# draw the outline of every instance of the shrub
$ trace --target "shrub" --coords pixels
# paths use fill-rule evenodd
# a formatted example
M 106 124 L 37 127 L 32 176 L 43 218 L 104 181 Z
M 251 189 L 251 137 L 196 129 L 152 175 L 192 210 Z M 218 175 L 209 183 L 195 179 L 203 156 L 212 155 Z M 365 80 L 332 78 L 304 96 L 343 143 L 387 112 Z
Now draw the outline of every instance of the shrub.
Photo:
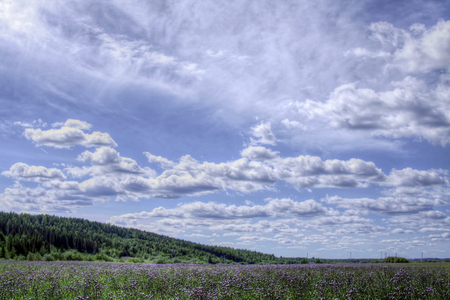
M 85 254 L 84 257 L 84 261 L 88 261 L 91 262 L 95 260 L 93 255 Z
M 308 262 L 307 258 L 303 258 L 300 260 L 300 264 L 308 264 Z
M 386 257 L 384 260 L 385 263 L 409 263 L 409 261 L 405 258 L 401 257 L 397 257 L 389 256 L 390 257 Z
M 83 261 L 83 257 L 81 253 L 76 250 L 70 250 L 63 253 L 63 259 L 67 261 Z
M 134 258 L 132 258 L 128 260 L 129 262 L 136 263 L 144 263 L 144 260 L 140 258 L 136 257 Z
M 42 258 L 43 261 L 55 261 L 55 257 L 51 254 L 47 254 L 49 253 L 45 254 Z
M 39 252 L 35 253 L 33 253 L 29 252 L 27 255 L 26 260 L 31 261 L 40 261 L 42 258 L 41 254 Z
M 95 260 L 101 261 L 110 262 L 114 261 L 113 258 L 110 257 L 104 253 L 99 253 L 95 255 Z
M 59 261 L 60 260 L 64 260 L 63 254 L 61 252 L 57 251 L 53 251 L 52 253 L 51 251 L 51 255 L 55 258 L 54 259 Z
M 167 263 L 166 260 L 165 260 L 161 258 L 158 259 L 154 262 L 157 264 L 163 264 Z

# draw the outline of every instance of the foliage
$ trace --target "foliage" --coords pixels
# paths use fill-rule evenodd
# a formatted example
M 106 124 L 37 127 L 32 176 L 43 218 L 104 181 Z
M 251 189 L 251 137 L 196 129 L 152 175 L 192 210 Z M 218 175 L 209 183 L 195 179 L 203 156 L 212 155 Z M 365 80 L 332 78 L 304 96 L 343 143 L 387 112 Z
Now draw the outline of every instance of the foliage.
M 203 245 L 135 229 L 124 228 L 77 218 L 66 218 L 47 215 L 37 215 L 8 213 L 0 212 L 0 258 L 55 261 L 65 260 L 119 262 L 122 256 L 136 258 L 133 262 L 169 263 L 173 261 L 189 263 L 207 263 L 216 264 L 220 263 L 269 264 L 297 264 L 301 258 L 280 258 L 270 254 L 265 254 L 253 251 L 214 246 Z
M 0 299 L 164 299 L 341 299 L 449 299 L 450 285 L 450 267 L 400 267 L 396 265 L 282 265 L 184 265 L 178 264 L 164 265 L 69 262 L 42 262 L 0 261 L 0 285 L 3 289 L 0 295 Z
M 397 257 L 389 256 L 390 257 L 386 257 L 384 260 L 385 263 L 409 263 L 409 261 L 405 258 L 401 257 Z
M 307 258 L 303 258 L 300 260 L 300 264 L 308 264 L 308 262 Z

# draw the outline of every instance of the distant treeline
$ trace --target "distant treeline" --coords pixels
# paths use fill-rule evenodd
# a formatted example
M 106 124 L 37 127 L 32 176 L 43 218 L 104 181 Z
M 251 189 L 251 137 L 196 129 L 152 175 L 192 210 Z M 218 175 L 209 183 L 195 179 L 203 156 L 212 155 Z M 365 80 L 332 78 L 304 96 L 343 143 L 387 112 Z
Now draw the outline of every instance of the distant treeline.
M 179 262 L 206 263 L 281 264 L 295 264 L 300 262 L 301 258 L 285 258 L 253 251 L 236 249 L 227 247 L 208 246 L 135 229 L 124 228 L 108 224 L 99 223 L 77 218 L 68 218 L 46 215 L 37 215 L 8 213 L 0 212 L 0 258 L 38 260 L 101 260 L 105 261 L 130 260 L 136 262 L 151 262 L 162 263 Z

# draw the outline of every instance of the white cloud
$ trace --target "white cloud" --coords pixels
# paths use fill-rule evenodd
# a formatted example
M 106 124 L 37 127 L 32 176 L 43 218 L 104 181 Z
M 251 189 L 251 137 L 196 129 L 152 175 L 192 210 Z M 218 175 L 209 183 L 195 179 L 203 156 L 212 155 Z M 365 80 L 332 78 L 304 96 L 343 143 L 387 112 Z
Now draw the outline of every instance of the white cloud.
M 397 28 L 392 24 L 387 22 L 382 22 L 372 23 L 369 28 L 372 33 L 372 38 L 380 42 L 383 49 L 377 52 L 362 48 L 356 48 L 349 52 L 354 55 L 374 58 L 381 57 L 388 61 L 388 66 L 392 68 L 398 68 L 407 73 L 427 73 L 435 69 L 448 69 L 450 65 L 450 21 L 438 20 L 437 24 L 428 29 L 422 24 L 418 23 L 412 24 L 408 30 Z
M 277 151 L 273 151 L 264 147 L 258 146 L 251 146 L 241 151 L 241 156 L 249 159 L 252 160 L 263 160 L 272 159 L 277 157 L 279 152 Z
M 150 163 L 158 163 L 164 168 L 169 168 L 174 166 L 175 164 L 175 163 L 167 159 L 160 156 L 156 156 L 151 154 L 148 152 L 144 152 L 144 154 L 147 158 Z
M 9 171 L 2 172 L 2 175 L 21 181 L 26 181 L 43 182 L 51 180 L 60 179 L 66 179 L 66 177 L 61 170 L 54 168 L 49 169 L 42 166 L 30 166 L 24 163 L 17 163 L 12 165 Z
M 166 209 L 162 207 L 156 208 L 150 212 L 143 212 L 139 213 L 122 215 L 117 217 L 117 219 L 136 219 L 159 218 L 171 218 L 191 219 L 195 220 L 200 219 L 213 219 L 217 220 L 224 219 L 246 219 L 283 217 L 292 216 L 304 218 L 309 218 L 322 215 L 335 215 L 339 213 L 332 209 L 328 209 L 319 203 L 313 200 L 309 200 L 298 202 L 286 198 L 284 199 L 267 199 L 267 204 L 263 206 L 259 205 L 247 205 L 243 206 L 229 205 L 221 203 L 210 202 L 206 203 L 202 202 L 195 202 L 181 205 L 173 209 Z
M 18 122 L 14 122 L 15 127 L 16 126 L 19 126 L 27 128 L 31 128 L 34 126 L 31 124 L 26 122 L 16 121 Z
M 188 234 L 183 236 L 187 237 L 202 238 L 212 237 L 209 235 L 199 234 L 193 233 L 195 234 Z
M 214 191 L 227 189 L 242 192 L 250 192 L 269 188 L 278 180 L 285 180 L 298 188 L 317 187 L 364 187 L 371 182 L 375 183 L 384 181 L 385 174 L 372 163 L 357 159 L 351 159 L 347 161 L 333 160 L 322 161 L 319 157 L 301 156 L 294 158 L 287 158 L 275 157 L 276 152 L 260 147 L 250 147 L 242 151 L 244 158 L 229 162 L 217 164 L 206 162 L 200 163 L 188 155 L 181 158 L 179 163 L 166 170 L 159 176 L 154 179 L 148 180 L 148 185 L 162 191 L 173 191 L 173 196 L 183 193 L 188 194 L 209 193 Z M 258 161 L 248 159 L 247 157 L 258 159 Z
M 155 172 L 149 168 L 141 168 L 136 161 L 130 158 L 123 157 L 114 149 L 106 147 L 95 148 L 95 152 L 85 151 L 78 156 L 77 160 L 91 163 L 92 167 L 88 168 L 82 169 L 96 175 L 104 175 L 112 173 L 135 174 L 139 174 L 153 177 L 155 176 Z M 67 168 L 67 172 L 75 175 L 79 168 Z
M 447 184 L 446 172 L 442 170 L 421 171 L 408 168 L 401 170 L 393 169 L 388 177 L 372 162 L 367 162 L 360 159 L 340 160 L 324 160 L 315 156 L 280 157 L 278 152 L 259 146 L 251 146 L 241 151 L 242 159 L 221 163 L 199 162 L 189 155 L 182 156 L 178 163 L 144 152 L 150 162 L 160 163 L 165 169 L 160 175 L 148 167 L 140 167 L 135 160 L 121 156 L 117 151 L 110 147 L 99 147 L 92 151 L 84 151 L 78 156 L 77 160 L 91 166 L 73 167 L 66 167 L 65 172 L 74 178 L 91 177 L 81 182 L 73 181 L 60 181 L 67 178 L 60 170 L 17 164 L 2 174 L 16 179 L 40 182 L 47 182 L 40 186 L 46 194 L 48 199 L 77 199 L 90 205 L 93 198 L 104 199 L 114 198 L 118 201 L 135 200 L 149 198 L 180 198 L 187 195 L 199 195 L 228 190 L 247 193 L 259 190 L 269 189 L 279 180 L 286 181 L 297 188 L 354 187 L 366 187 L 370 184 L 393 186 L 398 190 L 387 191 L 393 194 L 398 193 L 401 188 L 415 188 L 419 186 L 436 191 Z M 255 205 L 250 202 L 243 206 L 196 202 L 174 209 L 159 208 L 147 213 L 145 217 L 171 218 L 182 218 L 191 222 L 195 219 L 218 219 L 229 220 L 233 219 L 278 218 L 294 217 L 303 218 L 315 218 L 315 226 L 331 226 L 362 221 L 359 216 L 373 212 L 385 215 L 412 214 L 422 212 L 431 213 L 434 206 L 445 205 L 445 188 L 440 197 L 427 195 L 423 197 L 404 196 L 396 196 L 373 199 L 348 199 L 337 197 L 326 198 L 325 202 L 346 209 L 344 215 L 336 219 L 330 217 L 339 215 L 338 211 L 328 208 L 313 200 L 298 202 L 288 199 L 268 199 L 266 205 Z M 75 120 L 69 120 L 61 128 L 52 130 L 76 130 L 85 133 L 79 128 L 90 129 L 90 124 Z M 377 232 L 384 229 L 376 227 L 370 229 L 367 224 L 361 224 L 353 229 L 345 228 L 355 233 Z M 284 232 L 292 230 L 285 227 Z M 54 208 L 59 205 L 54 202 Z
M 328 197 L 322 200 L 327 203 L 336 204 L 340 207 L 350 209 L 354 209 L 387 215 L 411 214 L 415 213 L 432 211 L 433 207 L 439 203 L 433 199 L 406 197 L 384 197 L 376 199 L 364 198 L 342 198 L 338 196 Z
M 53 181 L 49 181 L 43 182 L 42 187 L 49 189 L 63 190 L 80 191 L 80 189 L 79 182 L 75 181 L 67 181 L 51 180 Z
M 279 221 L 273 221 L 263 220 L 256 223 L 224 223 L 220 224 L 220 223 L 213 224 L 210 228 L 210 230 L 217 231 L 230 231 L 236 233 L 250 232 L 254 233 L 258 232 L 267 233 L 272 233 L 276 234 L 281 233 L 295 233 L 299 232 L 299 230 Z
M 86 151 L 78 158 L 83 161 L 91 161 L 92 167 L 72 167 L 66 169 L 67 173 L 75 177 L 90 175 L 94 177 L 81 184 L 87 186 L 91 190 L 105 191 L 108 195 L 112 195 L 113 191 L 119 194 L 127 192 L 135 197 L 150 198 L 179 198 L 186 195 L 200 195 L 228 189 L 243 192 L 250 192 L 267 188 L 274 183 L 276 179 L 271 173 L 271 168 L 260 163 L 243 159 L 227 163 L 216 164 L 205 162 L 201 164 L 188 155 L 181 158 L 179 163 L 156 177 L 154 170 L 139 167 L 134 160 L 121 157 L 112 148 L 97 148 L 95 153 Z M 114 189 L 104 189 L 105 181 L 109 182 L 106 186 L 114 186 Z M 105 180 L 105 176 L 110 177 Z
M 105 198 L 99 197 L 90 197 L 80 191 L 77 185 L 72 183 L 71 186 L 66 184 L 58 187 L 56 182 L 52 189 L 47 189 L 43 187 L 30 188 L 17 184 L 10 188 L 6 188 L 3 194 L 0 194 L 0 201 L 6 209 L 14 211 L 32 212 L 36 213 L 37 212 L 45 213 L 58 211 L 59 212 L 72 212 L 81 207 L 90 206 L 96 201 L 100 202 L 105 201 Z M 43 183 L 47 186 L 51 185 L 54 181 Z
M 261 122 L 260 124 L 255 126 L 251 128 L 251 134 L 258 139 L 255 139 L 251 138 L 251 143 L 254 144 L 261 144 L 276 145 L 277 140 L 271 129 L 271 125 L 270 121 L 265 123 Z
M 438 232 L 450 232 L 450 229 L 442 228 L 434 228 L 426 227 L 428 228 L 423 228 L 419 230 L 419 232 L 424 233 L 428 233 L 433 232 L 431 233 Z
M 67 119 L 63 126 L 73 128 L 77 128 L 81 130 L 91 130 L 89 129 L 93 126 L 92 125 L 84 121 L 77 120 L 73 119 Z
M 335 160 L 322 161 L 319 157 L 305 156 L 282 158 L 278 156 L 278 152 L 259 146 L 252 146 L 240 152 L 245 158 L 218 164 L 207 162 L 200 163 L 189 155 L 181 157 L 177 164 L 165 158 L 154 156 L 147 152 L 143 152 L 151 162 L 159 162 L 167 169 L 158 176 L 155 171 L 147 167 L 140 167 L 135 160 L 121 156 L 117 151 L 109 147 L 97 147 L 94 152 L 86 150 L 78 156 L 78 160 L 92 165 L 79 167 L 66 167 L 65 172 L 74 178 L 91 177 L 80 183 L 80 191 L 91 197 L 92 195 L 110 197 L 115 197 L 119 202 L 126 199 L 137 200 L 141 198 L 178 198 L 188 195 L 202 195 L 219 191 L 231 190 L 246 193 L 272 188 L 277 180 L 283 180 L 293 185 L 297 188 L 324 187 L 366 187 L 370 183 L 384 182 L 386 176 L 374 163 L 356 159 L 351 159 L 347 161 Z M 90 127 L 83 122 L 71 121 L 67 124 L 85 128 Z M 58 141 L 58 146 L 68 145 L 68 138 L 53 139 Z M 83 133 L 79 128 L 68 127 L 64 125 L 59 129 L 48 130 L 74 130 Z M 51 179 L 66 179 L 60 176 Z M 71 144 L 81 144 L 72 140 Z M 302 214 L 299 207 L 298 214 Z
M 393 232 L 391 233 L 396 234 L 412 234 L 415 232 L 411 230 L 405 230 L 401 228 L 397 228 L 391 231 Z
M 281 121 L 284 126 L 288 129 L 295 129 L 297 128 L 303 130 L 307 130 L 307 127 L 303 124 L 300 123 L 296 121 L 290 121 L 289 119 L 285 119 Z
M 297 157 L 280 158 L 274 159 L 268 162 L 274 169 L 277 178 L 284 180 L 299 188 L 316 187 L 366 187 L 368 182 L 380 182 L 384 180 L 385 174 L 372 162 L 368 162 L 358 159 L 351 159 L 347 161 L 337 160 L 329 160 L 323 161 L 318 157 L 306 155 Z
M 116 147 L 117 145 L 108 133 L 103 133 L 96 131 L 89 134 L 82 132 L 90 128 L 90 124 L 83 121 L 69 119 L 65 122 L 70 126 L 65 125 L 58 129 L 41 130 L 40 128 L 36 129 L 32 128 L 26 128 L 23 134 L 28 140 L 34 141 L 37 145 L 41 145 L 59 148 L 70 148 L 77 145 L 81 145 L 85 147 L 94 147 L 109 146 Z
M 300 114 L 305 114 L 311 119 L 316 118 L 327 120 L 332 127 L 339 129 L 369 131 L 375 136 L 382 136 L 391 138 L 416 137 L 425 139 L 432 143 L 444 146 L 450 142 L 450 105 L 447 100 L 450 89 L 444 85 L 438 85 L 436 89 L 430 91 L 426 85 L 421 81 L 412 77 L 406 77 L 402 82 L 392 82 L 394 90 L 383 92 L 377 92 L 371 89 L 365 88 L 358 89 L 355 84 L 345 84 L 335 89 L 328 101 L 323 103 L 310 100 L 296 104 Z
M 100 196 L 102 192 L 107 196 L 116 196 L 118 201 L 122 201 L 127 199 L 138 200 L 142 193 L 149 192 L 150 188 L 145 180 L 156 177 L 156 172 L 148 167 L 141 168 L 136 161 L 130 158 L 120 156 L 120 153 L 113 149 L 108 147 L 95 148 L 95 152 L 85 151 L 78 156 L 77 160 L 84 162 L 90 162 L 92 166 L 72 167 L 67 167 L 65 170 L 67 174 L 74 178 L 81 178 L 87 176 L 92 177 L 82 182 L 81 185 L 86 193 L 94 193 Z M 141 197 L 149 197 L 151 194 L 146 195 L 144 193 Z
M 371 29 L 378 38 L 384 43 L 390 43 L 397 48 L 393 54 L 393 64 L 400 67 L 407 72 L 428 72 L 432 70 L 441 68 L 448 69 L 450 65 L 450 21 L 439 20 L 437 24 L 428 29 L 421 24 L 413 24 L 410 29 L 414 36 L 404 30 L 394 29 L 391 24 L 381 23 L 372 24 Z M 385 33 L 393 30 L 397 31 L 397 40 L 383 38 Z
M 444 185 L 448 184 L 448 179 L 441 175 L 447 175 L 447 172 L 443 170 L 429 170 L 427 171 L 415 170 L 411 168 L 406 168 L 401 170 L 392 169 L 391 173 L 389 175 L 386 179 L 385 185 L 397 186 L 408 187 L 426 187 L 434 185 Z
M 286 109 L 292 111 L 293 107 L 297 112 L 297 116 L 289 113 L 290 118 L 296 121 L 285 119 L 281 122 L 288 128 L 298 125 L 293 121 L 309 128 L 321 128 L 320 134 L 328 137 L 327 132 L 323 133 L 323 128 L 337 132 L 341 138 L 348 131 L 354 138 L 363 137 L 360 133 L 367 132 L 374 138 L 382 137 L 391 139 L 410 138 L 427 141 L 435 145 L 445 146 L 450 143 L 450 105 L 447 100 L 450 90 L 448 83 L 448 72 L 450 68 L 450 21 L 441 21 L 427 30 L 423 24 L 413 24 L 409 31 L 398 28 L 389 23 L 381 22 L 371 24 L 372 39 L 381 42 L 381 51 L 357 47 L 345 53 L 364 58 L 365 67 L 369 68 L 371 63 L 381 66 L 371 78 L 359 78 L 357 82 L 349 81 L 335 88 L 326 101 L 297 99 L 290 102 Z M 430 84 L 430 79 L 436 83 Z
M 425 228 L 449 228 L 450 222 L 450 218 L 444 213 L 440 211 L 434 210 L 436 211 L 429 211 L 419 212 L 418 214 L 402 215 L 397 215 L 385 220 L 385 222 L 389 224 L 393 224 L 402 228 L 420 229 Z
M 450 199 L 450 188 L 446 185 L 432 185 L 428 186 L 408 186 L 404 187 L 402 186 L 398 186 L 392 189 L 381 190 L 381 193 L 387 196 L 394 197 L 400 197 L 419 198 L 434 199 L 436 205 L 446 205 Z

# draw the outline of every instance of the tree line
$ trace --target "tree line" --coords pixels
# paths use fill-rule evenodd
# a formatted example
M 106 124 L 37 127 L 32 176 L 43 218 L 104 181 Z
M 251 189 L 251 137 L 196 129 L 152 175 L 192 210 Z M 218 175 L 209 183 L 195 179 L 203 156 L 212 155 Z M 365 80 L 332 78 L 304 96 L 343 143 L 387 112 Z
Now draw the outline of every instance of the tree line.
M 301 258 L 289 258 L 277 257 L 272 254 L 266 254 L 254 251 L 225 247 L 204 245 L 136 229 L 124 228 L 113 225 L 90 221 L 79 218 L 69 218 L 47 215 L 35 215 L 0 212 L 0 258 L 13 259 L 44 260 L 92 260 L 115 261 L 126 259 L 136 262 L 155 262 L 160 263 L 181 262 L 204 263 L 281 264 L 293 264 L 300 263 Z

